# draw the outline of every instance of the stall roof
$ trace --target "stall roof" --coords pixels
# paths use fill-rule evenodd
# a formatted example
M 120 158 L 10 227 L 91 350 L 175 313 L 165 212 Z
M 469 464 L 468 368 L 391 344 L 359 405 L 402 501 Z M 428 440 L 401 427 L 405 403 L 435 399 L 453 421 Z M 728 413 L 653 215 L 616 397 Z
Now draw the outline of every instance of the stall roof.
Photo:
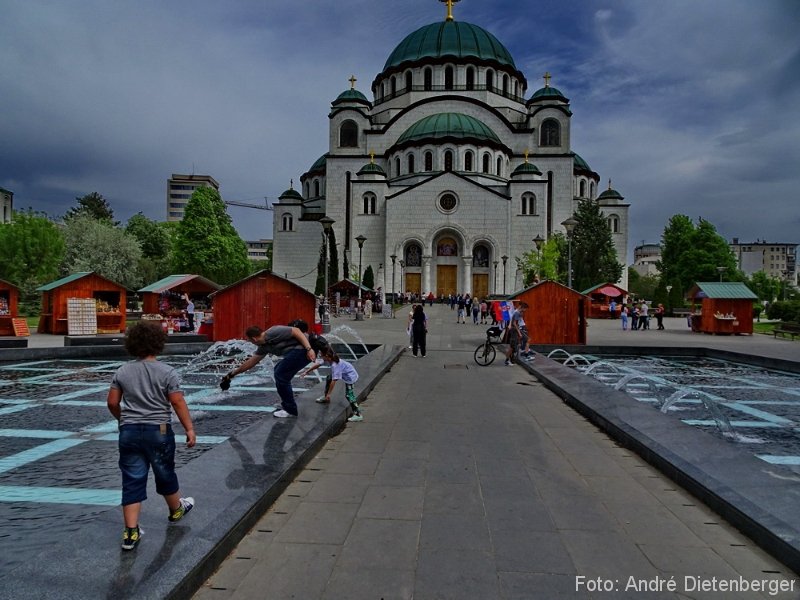
M 188 274 L 177 274 L 168 276 L 150 285 L 138 290 L 139 293 L 160 293 L 179 286 L 185 283 L 196 279 L 214 290 L 222 289 L 222 286 L 203 277 L 198 275 Z
M 622 288 L 618 285 L 614 283 L 606 282 L 594 286 L 580 293 L 585 295 L 596 294 L 602 294 L 611 297 L 615 297 L 628 294 L 628 291 Z
M 35 292 L 36 291 L 49 291 L 57 288 L 65 284 L 70 282 L 75 281 L 88 275 L 92 274 L 92 272 L 77 272 L 67 276 L 36 288 Z
M 359 287 L 364 291 L 375 291 L 370 288 L 352 280 L 348 278 L 339 281 L 331 285 L 330 284 L 330 289 L 343 284 L 348 284 L 354 287 L 359 288 Z
M 18 289 L 19 289 L 19 287 L 12 283 L 8 281 L 1 279 L 0 280 L 0 284 L 5 284 L 13 288 Z
M 738 282 L 697 282 L 688 292 L 687 297 L 691 299 L 698 297 L 702 293 L 704 297 L 715 299 L 742 299 L 757 300 L 757 297 L 744 283 Z
M 585 295 L 584 293 L 576 291 L 557 281 L 546 279 L 533 284 L 528 287 L 510 294 L 506 296 L 507 300 L 514 300 L 526 292 L 540 286 L 546 284 L 551 285 L 555 285 L 569 292 L 579 295 Z M 501 299 L 503 297 L 498 295 L 497 299 Z

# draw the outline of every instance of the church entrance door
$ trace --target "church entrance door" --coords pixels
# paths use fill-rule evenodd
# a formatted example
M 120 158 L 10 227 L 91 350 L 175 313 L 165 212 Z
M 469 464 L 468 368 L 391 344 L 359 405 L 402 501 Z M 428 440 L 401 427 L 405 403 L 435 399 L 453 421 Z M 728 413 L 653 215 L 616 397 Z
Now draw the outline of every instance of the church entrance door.
M 405 290 L 408 293 L 412 293 L 421 294 L 421 273 L 406 273 Z
M 473 292 L 472 297 L 479 299 L 487 298 L 489 291 L 488 283 L 489 285 L 488 274 L 472 274 L 472 288 Z
M 437 295 L 446 296 L 450 294 L 457 294 L 457 265 L 437 265 L 437 282 L 436 291 Z

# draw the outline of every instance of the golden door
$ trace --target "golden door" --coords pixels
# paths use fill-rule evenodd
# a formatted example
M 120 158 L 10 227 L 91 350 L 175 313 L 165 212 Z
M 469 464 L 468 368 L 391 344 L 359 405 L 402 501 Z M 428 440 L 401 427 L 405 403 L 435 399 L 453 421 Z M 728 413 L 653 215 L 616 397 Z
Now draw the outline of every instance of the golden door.
M 421 294 L 421 273 L 406 273 L 405 292 L 410 293 L 414 293 Z
M 442 295 L 446 296 L 450 294 L 457 294 L 457 265 L 439 265 L 437 268 L 437 287 L 436 291 L 437 295 Z
M 487 297 L 489 292 L 489 286 L 488 288 L 489 278 L 488 274 L 472 274 L 472 297 L 475 298 L 482 299 Z

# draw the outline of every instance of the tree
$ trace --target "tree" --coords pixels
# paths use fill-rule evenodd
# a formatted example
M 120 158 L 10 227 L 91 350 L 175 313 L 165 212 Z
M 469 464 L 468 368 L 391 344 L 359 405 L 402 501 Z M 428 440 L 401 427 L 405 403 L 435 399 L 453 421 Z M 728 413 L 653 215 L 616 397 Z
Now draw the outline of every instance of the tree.
M 63 269 L 64 273 L 91 271 L 132 290 L 141 287 L 143 280 L 138 268 L 142 257 L 142 250 L 137 239 L 120 228 L 113 226 L 108 220 L 98 220 L 85 213 L 73 215 L 66 223 L 63 230 L 66 247 Z
M 544 243 L 540 251 L 534 248 L 516 259 L 523 272 L 523 287 L 530 287 L 536 278 L 540 280 L 559 280 L 559 264 L 562 247 L 566 250 L 566 238 L 559 231 Z M 566 271 L 566 265 L 563 270 Z
M 575 216 L 577 223 L 572 235 L 573 288 L 579 290 L 586 289 L 602 282 L 616 282 L 622 277 L 623 267 L 618 261 L 609 226 L 596 201 L 588 199 L 580 200 Z
M 28 209 L 27 211 L 15 211 L 11 223 L 0 226 L 0 272 L 3 278 L 20 287 L 20 313 L 24 315 L 36 314 L 40 303 L 40 295 L 35 288 L 59 278 L 59 268 L 64 258 L 65 244 L 62 233 L 53 221 L 45 214 Z
M 236 232 L 218 191 L 212 188 L 203 186 L 195 190 L 186 206 L 183 219 L 178 223 L 174 245 L 173 266 L 176 272 L 198 274 L 206 277 L 220 284 L 229 284 L 249 275 L 249 266 L 246 245 Z
M 327 290 L 325 290 L 325 269 L 326 249 L 325 230 L 322 231 L 322 240 L 319 251 L 319 258 L 317 268 L 317 275 L 315 289 L 315 296 L 327 295 Z
M 365 287 L 370 289 L 374 289 L 374 275 L 373 270 L 371 265 L 368 265 L 364 272 L 363 277 L 363 282 L 362 282 Z
M 749 289 L 755 293 L 760 301 L 765 301 L 772 302 L 777 299 L 781 290 L 781 279 L 771 277 L 763 271 L 754 272 L 752 277 L 744 281 Z
M 75 198 L 79 205 L 70 209 L 64 216 L 64 220 L 67 221 L 80 214 L 85 214 L 97 220 L 107 221 L 118 227 L 119 222 L 114 222 L 113 215 L 113 211 L 108 203 L 102 195 L 96 192 L 93 192 L 82 197 Z
M 332 227 L 328 232 L 329 266 L 328 282 L 330 286 L 339 281 L 338 254 L 338 250 L 336 240 L 335 231 Z
M 138 268 L 142 281 L 149 283 L 159 280 L 171 273 L 172 245 L 170 230 L 161 223 L 149 219 L 140 212 L 130 218 L 125 226 L 125 232 L 138 240 L 142 251 L 142 258 L 139 263 Z

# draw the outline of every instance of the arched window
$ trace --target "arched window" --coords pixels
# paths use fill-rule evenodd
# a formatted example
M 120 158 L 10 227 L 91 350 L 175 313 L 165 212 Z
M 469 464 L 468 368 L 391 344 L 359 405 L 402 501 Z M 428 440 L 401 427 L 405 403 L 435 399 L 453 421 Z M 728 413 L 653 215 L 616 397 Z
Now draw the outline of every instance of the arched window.
M 484 153 L 482 161 L 482 172 L 486 174 L 490 174 L 490 164 L 491 158 L 489 153 Z
M 446 150 L 444 154 L 444 171 L 453 171 L 453 152 L 450 150 Z
M 366 193 L 363 197 L 363 214 L 376 214 L 376 208 L 377 200 L 375 194 L 371 193 Z
M 413 243 L 408 245 L 405 249 L 405 259 L 406 267 L 421 267 L 422 250 L 419 244 Z
M 399 158 L 398 156 L 395 160 L 395 177 L 400 176 L 401 173 L 400 168 L 401 163 Z
M 516 81 L 514 83 L 514 96 L 519 97 L 519 83 L 520 82 Z
M 307 180 L 307 182 L 305 182 L 305 194 L 306 198 L 309 198 L 310 196 L 310 184 Z
M 502 177 L 502 167 L 503 161 L 502 157 L 498 156 L 496 162 L 496 174 L 498 177 Z
M 620 233 L 619 218 L 617 215 L 611 215 L 607 218 L 607 222 L 611 233 Z
M 482 244 L 480 244 L 475 246 L 473 250 L 472 261 L 472 267 L 489 267 L 489 251 L 488 247 Z
M 340 147 L 358 147 L 358 126 L 353 120 L 346 120 L 341 124 L 340 131 L 340 138 L 339 143 Z
M 492 90 L 494 86 L 494 74 L 492 70 L 487 70 L 486 73 L 486 86 L 488 90 Z
M 318 197 L 321 195 L 320 192 L 320 182 L 317 178 L 314 182 L 314 197 Z
M 413 79 L 412 73 L 411 71 L 407 71 L 405 75 L 405 86 L 407 91 L 411 91 L 412 87 Z
M 433 171 L 433 156 L 432 152 L 428 151 L 424 155 L 424 165 L 425 171 Z
M 391 94 L 393 98 L 396 94 L 397 90 L 397 86 L 396 77 L 392 75 L 391 80 Z
M 503 95 L 507 96 L 509 91 L 509 78 L 507 74 L 503 75 L 502 88 Z
M 415 165 L 414 156 L 413 154 L 409 154 L 407 158 L 408 173 L 411 174 L 415 172 Z
M 475 71 L 473 67 L 468 67 L 466 73 L 466 90 L 474 90 L 475 82 Z
M 554 119 L 547 119 L 542 123 L 541 130 L 541 136 L 540 145 L 551 147 L 560 145 L 560 126 L 558 121 Z
M 586 184 L 585 180 L 581 179 L 579 183 L 579 197 L 584 198 L 586 189 Z
M 454 83 L 454 74 L 452 65 L 445 68 L 445 90 L 452 90 Z
M 433 86 L 432 82 L 433 74 L 431 68 L 426 68 L 424 72 L 424 90 L 428 91 L 432 90 L 432 86 Z
M 458 247 L 457 243 L 454 239 L 447 237 L 440 239 L 437 243 L 437 256 L 458 256 Z
M 592 182 L 590 184 L 590 199 L 593 199 L 595 196 L 595 184 L 596 183 Z
M 473 171 L 473 166 L 474 156 L 472 151 L 466 151 L 464 159 L 464 171 Z
M 522 215 L 536 215 L 536 196 L 531 193 L 526 193 L 522 195 L 521 212 Z
M 281 227 L 282 231 L 293 231 L 293 218 L 290 213 L 286 213 L 282 215 L 282 223 Z

